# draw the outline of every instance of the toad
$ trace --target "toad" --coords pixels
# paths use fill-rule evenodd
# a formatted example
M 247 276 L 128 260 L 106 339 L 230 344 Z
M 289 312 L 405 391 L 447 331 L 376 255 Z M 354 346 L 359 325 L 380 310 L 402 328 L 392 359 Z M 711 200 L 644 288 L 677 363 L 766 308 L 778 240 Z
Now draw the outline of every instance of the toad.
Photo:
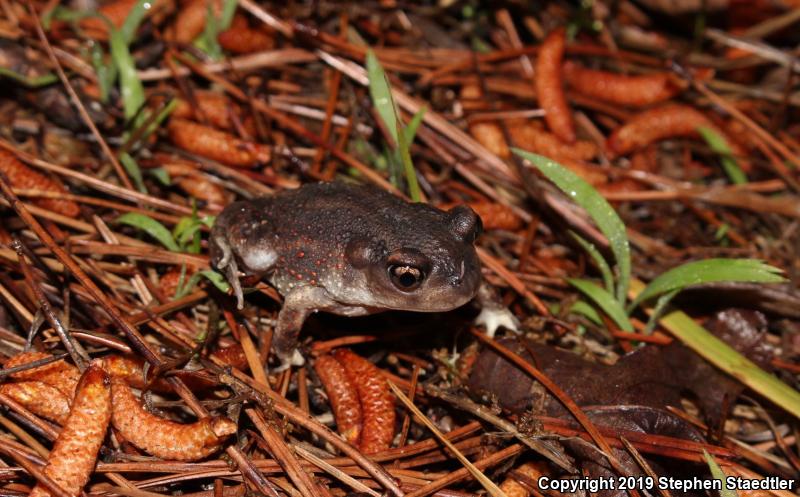
M 231 203 L 217 218 L 210 236 L 211 265 L 224 273 L 232 288 L 239 308 L 244 306 L 239 272 L 266 278 L 284 298 L 273 339 L 273 346 L 283 368 L 304 363 L 296 347 L 298 335 L 306 318 L 313 312 L 323 311 L 346 316 L 360 316 L 387 310 L 443 312 L 462 306 L 477 296 L 483 308 L 477 320 L 492 333 L 500 326 L 515 329 L 516 321 L 509 311 L 489 298 L 488 286 L 483 286 L 478 256 L 473 244 L 481 232 L 482 221 L 468 206 L 460 206 L 444 211 L 423 203 L 411 203 L 377 188 L 340 182 L 309 184 L 271 196 Z

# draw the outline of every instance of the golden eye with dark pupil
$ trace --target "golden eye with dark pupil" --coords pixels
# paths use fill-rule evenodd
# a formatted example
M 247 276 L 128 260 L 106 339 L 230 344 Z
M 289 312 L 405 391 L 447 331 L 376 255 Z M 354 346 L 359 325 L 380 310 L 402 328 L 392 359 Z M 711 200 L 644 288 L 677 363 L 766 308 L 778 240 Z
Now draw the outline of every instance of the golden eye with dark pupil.
M 389 267 L 389 273 L 394 284 L 401 290 L 412 290 L 419 286 L 424 278 L 424 276 L 421 270 L 412 266 L 402 266 L 394 265 Z

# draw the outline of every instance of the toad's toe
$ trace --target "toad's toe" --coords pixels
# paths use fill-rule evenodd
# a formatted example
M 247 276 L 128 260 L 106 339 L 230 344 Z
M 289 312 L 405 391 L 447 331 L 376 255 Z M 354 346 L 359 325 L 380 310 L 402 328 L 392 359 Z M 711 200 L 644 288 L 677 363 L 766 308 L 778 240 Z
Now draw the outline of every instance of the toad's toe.
M 502 307 L 497 308 L 485 306 L 475 320 L 475 324 L 486 328 L 486 332 L 489 337 L 493 337 L 498 329 L 502 327 L 519 333 L 519 322 L 509 309 Z

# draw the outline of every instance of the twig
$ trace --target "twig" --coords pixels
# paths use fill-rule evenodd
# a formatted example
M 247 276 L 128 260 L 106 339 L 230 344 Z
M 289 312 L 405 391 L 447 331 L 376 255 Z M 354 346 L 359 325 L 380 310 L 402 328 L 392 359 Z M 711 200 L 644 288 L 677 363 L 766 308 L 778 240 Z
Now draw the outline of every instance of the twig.
M 90 358 L 81 345 L 74 339 L 58 317 L 57 317 L 48 300 L 34 276 L 25 258 L 20 241 L 15 238 L 12 242 L 12 247 L 17 252 L 19 263 L 26 281 L 34 294 L 46 319 L 58 335 L 62 343 L 76 365 L 81 371 L 85 370 Z
M 276 429 L 267 422 L 259 411 L 253 408 L 248 408 L 244 410 L 256 426 L 261 434 L 274 458 L 279 462 L 289 478 L 295 485 L 304 497 L 315 497 L 321 494 L 317 486 L 299 464 L 297 460 L 291 452 Z
M 231 70 L 242 71 L 249 71 L 262 68 L 281 66 L 289 64 L 295 64 L 313 61 L 317 58 L 309 51 L 296 48 L 287 48 L 262 52 L 236 57 L 224 62 L 207 63 L 202 66 L 207 73 L 217 73 Z M 186 67 L 177 67 L 173 73 L 169 68 L 149 69 L 142 70 L 137 73 L 140 80 L 144 82 L 161 80 L 190 75 L 192 71 Z
M 723 44 L 727 46 L 741 49 L 756 54 L 761 57 L 789 68 L 795 72 L 800 72 L 800 61 L 795 57 L 787 54 L 782 51 L 762 42 L 758 41 L 750 40 L 735 36 L 714 28 L 709 28 L 704 31 L 705 37 Z

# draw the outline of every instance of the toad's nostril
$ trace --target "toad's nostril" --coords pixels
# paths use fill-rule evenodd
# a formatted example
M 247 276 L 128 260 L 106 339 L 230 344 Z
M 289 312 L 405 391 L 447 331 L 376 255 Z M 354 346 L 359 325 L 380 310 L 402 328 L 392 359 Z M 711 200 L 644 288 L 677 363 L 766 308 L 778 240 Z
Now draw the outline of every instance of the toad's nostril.
M 460 264 L 458 275 L 453 277 L 452 280 L 454 286 L 460 285 L 463 280 L 464 280 L 465 270 L 465 262 L 462 260 Z

